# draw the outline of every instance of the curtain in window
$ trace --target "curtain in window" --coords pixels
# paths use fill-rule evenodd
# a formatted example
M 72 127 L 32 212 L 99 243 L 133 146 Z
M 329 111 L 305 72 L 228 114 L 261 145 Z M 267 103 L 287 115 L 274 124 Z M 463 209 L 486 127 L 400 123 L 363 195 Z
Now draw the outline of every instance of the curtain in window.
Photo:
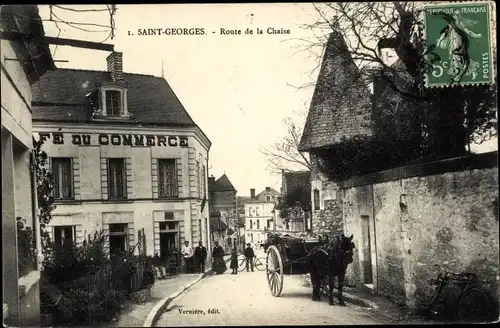
M 106 91 L 106 111 L 107 115 L 115 116 L 119 116 L 121 113 L 121 93 L 118 91 Z
M 161 197 L 177 197 L 177 182 L 176 165 L 174 159 L 165 159 L 163 160 L 159 160 L 158 172 L 159 178 L 159 193 Z
M 68 199 L 72 198 L 72 180 L 71 159 L 54 158 L 52 161 L 52 170 L 54 181 L 54 197 L 61 199 Z
M 126 174 L 124 166 L 124 159 L 109 159 L 108 161 L 109 171 L 108 183 L 109 197 L 112 198 L 125 198 L 125 194 L 126 188 L 125 189 L 126 178 Z

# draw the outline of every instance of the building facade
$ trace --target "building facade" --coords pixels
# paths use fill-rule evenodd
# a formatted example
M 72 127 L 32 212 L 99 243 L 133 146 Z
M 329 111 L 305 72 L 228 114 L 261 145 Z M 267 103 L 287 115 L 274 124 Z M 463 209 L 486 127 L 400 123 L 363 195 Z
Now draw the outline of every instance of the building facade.
M 225 173 L 216 180 L 212 175 L 209 179 L 210 209 L 211 225 L 218 227 L 219 234 L 216 236 L 220 244 L 228 253 L 238 242 L 239 237 L 237 215 L 237 191 Z
M 257 246 L 267 240 L 267 232 L 275 230 L 275 207 L 280 193 L 270 187 L 266 187 L 263 191 L 256 195 L 255 193 L 255 189 L 250 189 L 251 197 L 245 204 L 245 241 Z
M 16 218 L 20 217 L 26 220 L 26 224 L 35 230 L 37 251 L 41 255 L 40 233 L 37 214 L 36 193 L 36 184 L 34 171 L 32 130 L 31 87 L 47 70 L 55 69 L 48 45 L 35 38 L 29 41 L 18 39 L 9 40 L 7 36 L 1 40 L 1 134 L 2 169 L 2 219 L 3 307 L 4 323 L 13 326 L 29 325 L 36 326 L 40 324 L 39 289 L 40 263 L 34 263 L 31 272 L 26 275 L 19 276 Z M 2 5 L 0 25 L 2 33 L 24 33 L 34 36 L 44 37 L 44 31 L 36 5 L 26 5 L 20 6 Z
M 33 129 L 36 137 L 44 140 L 43 148 L 49 157 L 49 169 L 54 175 L 54 195 L 57 207 L 53 213 L 48 232 L 57 245 L 66 238 L 79 243 L 93 231 L 103 230 L 109 238 L 109 253 L 124 251 L 137 244 L 139 231 L 143 229 L 146 237 L 146 254 L 151 255 L 157 253 L 163 257 L 180 248 L 186 240 L 195 245 L 199 241 L 210 248 L 210 236 L 207 172 L 209 151 L 211 143 L 204 133 L 193 121 L 165 80 L 157 77 L 123 72 L 122 53 L 114 52 L 107 57 L 107 71 L 98 71 L 62 69 L 46 75 L 33 87 L 34 101 Z

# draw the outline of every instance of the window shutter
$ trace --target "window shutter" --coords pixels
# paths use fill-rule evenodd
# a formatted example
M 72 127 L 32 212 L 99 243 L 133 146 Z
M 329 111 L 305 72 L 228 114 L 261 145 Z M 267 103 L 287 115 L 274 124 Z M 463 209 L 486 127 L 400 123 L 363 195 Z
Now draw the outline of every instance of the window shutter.
M 54 183 L 54 187 L 53 192 L 54 198 L 60 198 L 61 196 L 60 183 L 59 170 L 59 166 L 60 164 L 58 160 L 54 159 L 52 159 L 51 164 L 51 170 L 53 175 Z
M 165 176 L 164 178 L 165 171 L 164 165 L 165 167 L 165 161 L 163 160 L 158 160 L 158 164 L 157 168 L 158 172 L 158 185 L 159 195 L 161 196 L 165 196 Z
M 108 194 L 109 198 L 113 198 L 116 196 L 115 193 L 115 188 L 116 184 L 115 183 L 113 161 L 112 159 L 108 159 L 107 162 L 107 167 L 108 173 L 107 171 L 108 179 Z
M 71 172 L 72 174 L 71 167 L 71 161 L 70 159 L 66 159 L 62 161 L 61 160 L 60 166 L 61 164 L 62 184 L 62 198 L 67 199 L 71 198 L 72 189 L 71 187 L 72 181 Z
M 171 192 L 170 196 L 172 197 L 176 197 L 178 196 L 177 179 L 177 172 L 176 161 L 175 159 L 171 159 L 169 165 L 170 172 L 169 172 L 171 184 Z
M 120 190 L 120 197 L 125 198 L 127 198 L 127 176 L 126 163 L 125 159 L 120 159 L 118 163 L 119 169 L 120 169 L 119 173 L 120 179 L 120 186 L 119 184 Z

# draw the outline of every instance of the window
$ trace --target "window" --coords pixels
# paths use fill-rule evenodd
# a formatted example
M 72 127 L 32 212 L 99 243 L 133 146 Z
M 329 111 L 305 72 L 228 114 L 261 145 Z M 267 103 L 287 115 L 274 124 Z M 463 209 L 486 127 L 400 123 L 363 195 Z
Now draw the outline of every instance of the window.
M 319 210 L 320 208 L 320 194 L 318 189 L 315 189 L 314 192 L 314 210 Z
M 120 91 L 112 90 L 108 90 L 110 91 L 105 91 L 106 109 L 106 114 L 109 116 L 118 116 L 122 115 L 122 103 L 121 98 L 122 96 Z
M 256 223 L 257 230 L 260 229 L 260 220 L 257 220 Z
M 202 167 L 202 188 L 203 198 L 206 198 L 206 169 L 204 165 Z
M 271 225 L 272 221 L 270 220 L 268 220 L 267 223 L 267 228 L 270 229 L 271 227 Z
M 54 226 L 54 245 L 56 256 L 60 256 L 69 251 L 73 250 L 75 235 L 75 231 L 74 226 Z
M 198 198 L 201 198 L 201 173 L 200 162 L 198 161 L 196 161 L 196 171 L 198 176 L 197 191 Z
M 175 159 L 158 159 L 158 177 L 159 197 L 167 198 L 168 197 L 178 197 L 177 182 L 176 162 Z
M 256 207 L 255 211 L 256 209 L 256 216 L 259 216 L 260 215 L 259 211 L 260 213 L 259 209 L 261 208 L 257 207 Z
M 177 231 L 177 222 L 160 222 L 159 227 L 160 227 L 160 231 L 166 231 L 164 232 L 171 231 Z
M 127 198 L 126 177 L 125 159 L 121 158 L 108 158 L 108 199 L 123 199 Z
M 72 171 L 71 166 L 72 163 L 71 158 L 52 158 L 52 172 L 54 180 L 54 186 L 53 193 L 55 199 L 73 199 L 73 190 Z
M 253 221 L 251 220 L 249 220 L 249 225 L 251 227 L 249 227 L 251 231 L 253 228 Z
M 127 224 L 109 224 L 109 247 L 110 255 L 116 255 L 120 253 L 128 251 L 127 236 Z
M 164 219 L 167 220 L 174 220 L 174 212 L 165 212 L 164 215 Z
M 249 207 L 249 216 L 252 216 L 252 207 Z
M 271 196 L 270 195 L 266 195 L 266 202 L 271 202 Z

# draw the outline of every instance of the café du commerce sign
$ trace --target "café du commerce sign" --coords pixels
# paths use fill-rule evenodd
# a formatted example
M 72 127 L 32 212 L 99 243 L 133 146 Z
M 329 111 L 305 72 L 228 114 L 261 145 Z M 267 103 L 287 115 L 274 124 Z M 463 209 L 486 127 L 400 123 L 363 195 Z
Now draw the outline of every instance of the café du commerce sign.
M 118 146 L 147 147 L 152 146 L 175 147 L 188 147 L 188 137 L 184 136 L 145 135 L 129 134 L 65 134 L 58 132 L 52 133 L 39 133 L 40 140 L 44 141 L 51 138 L 53 144 L 61 145 L 69 142 L 74 145 L 89 146 L 93 145 L 112 146 Z

